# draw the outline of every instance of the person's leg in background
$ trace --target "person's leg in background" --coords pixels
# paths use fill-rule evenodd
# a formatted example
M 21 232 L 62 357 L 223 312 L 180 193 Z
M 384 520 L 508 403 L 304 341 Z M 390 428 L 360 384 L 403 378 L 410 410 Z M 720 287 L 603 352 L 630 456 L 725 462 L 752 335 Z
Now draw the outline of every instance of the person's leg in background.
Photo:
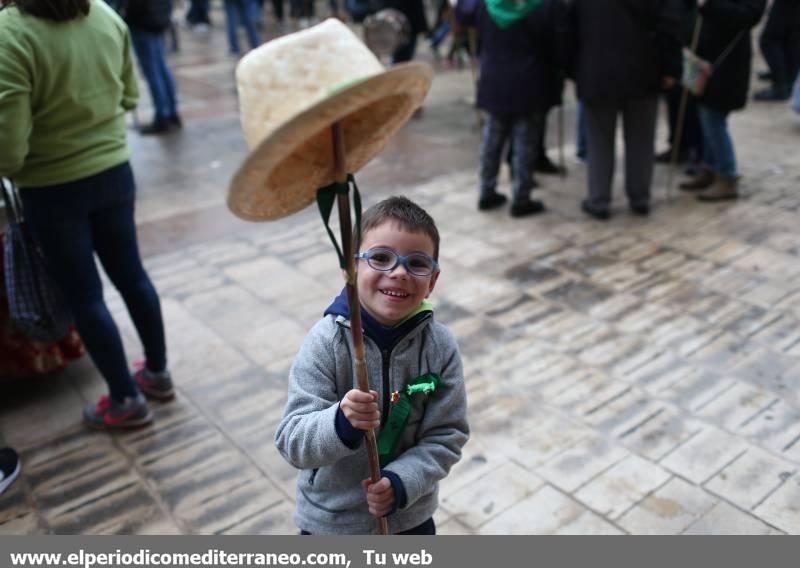
M 178 115 L 175 106 L 175 95 L 174 80 L 170 72 L 166 77 L 162 69 L 166 67 L 163 38 L 162 34 L 135 29 L 131 29 L 131 38 L 135 53 L 141 69 L 149 88 L 154 109 L 154 117 L 152 123 L 139 129 L 140 134 L 160 134 L 170 130 L 171 123 L 170 118 Z
M 502 151 L 511 129 L 511 118 L 498 116 L 488 113 L 485 121 L 480 149 L 480 193 L 478 210 L 489 210 L 502 206 L 507 200 L 506 196 L 497 192 L 497 186 L 501 162 Z
M 417 42 L 417 36 L 413 32 L 408 43 L 398 48 L 394 53 L 392 57 L 392 64 L 397 64 L 410 61 L 414 58 Z
M 158 34 L 154 34 L 155 63 L 156 65 L 155 72 L 158 75 L 163 86 L 164 97 L 164 111 L 170 127 L 182 128 L 182 123 L 178 111 L 177 90 L 175 78 L 168 64 L 163 35 Z
M 103 207 L 99 207 L 90 214 L 93 238 L 97 255 L 110 279 L 121 295 L 136 329 L 144 350 L 145 366 L 135 374 L 134 380 L 147 397 L 163 400 L 171 399 L 174 395 L 171 378 L 167 369 L 165 334 L 159 297 L 143 266 L 139 253 L 134 215 L 135 183 L 132 170 L 126 163 L 109 180 L 109 186 L 119 190 L 109 196 Z
M 238 56 L 240 53 L 238 34 L 238 19 L 240 0 L 224 0 L 225 20 L 225 24 L 229 50 L 229 54 Z
M 119 331 L 104 301 L 101 281 L 94 261 L 94 238 L 90 217 L 98 197 L 110 193 L 125 193 L 124 181 L 118 167 L 75 182 L 40 188 L 24 188 L 20 191 L 26 214 L 26 220 L 47 261 L 49 271 L 74 317 L 76 327 L 91 358 L 107 383 L 110 397 L 102 397 L 98 403 L 84 409 L 84 417 L 91 426 L 104 428 L 141 426 L 152 421 L 152 416 L 130 373 Z
M 547 153 L 546 137 L 547 131 L 547 122 L 550 109 L 546 109 L 542 115 L 542 125 L 538 129 L 536 145 L 536 157 L 533 163 L 535 172 L 545 174 L 554 175 L 558 175 L 562 174 L 561 167 L 552 162 Z
M 583 201 L 582 206 L 583 211 L 596 219 L 603 220 L 610 218 L 611 194 L 615 162 L 615 137 L 618 109 L 614 104 L 590 104 L 584 103 L 586 120 L 587 144 L 589 156 L 588 167 L 588 197 Z
M 755 93 L 754 99 L 758 101 L 780 101 L 787 100 L 791 95 L 791 86 L 788 67 L 789 63 L 788 59 L 790 54 L 786 52 L 787 38 L 790 33 L 791 26 L 789 22 L 796 0 L 774 0 L 760 38 L 760 45 L 763 56 L 768 65 L 772 83 L 771 87 Z
M 210 25 L 209 8 L 209 0 L 189 0 L 189 7 L 186 14 L 186 21 L 197 30 L 205 30 Z
M 785 40 L 785 50 L 787 62 L 787 75 L 790 88 L 794 85 L 797 80 L 800 73 L 800 2 L 795 2 L 792 6 L 787 15 L 787 32 Z
M 239 0 L 239 13 L 240 19 L 245 29 L 251 49 L 258 47 L 261 43 L 260 35 L 258 31 L 257 24 L 260 12 L 260 6 L 257 0 Z
M 588 143 L 586 131 L 586 126 L 585 107 L 581 101 L 577 101 L 576 106 L 576 157 L 585 161 L 588 156 Z
M 630 210 L 635 214 L 644 216 L 649 214 L 650 210 L 652 181 L 653 177 L 654 152 L 658 106 L 658 96 L 635 99 L 624 102 L 623 109 L 623 125 L 625 145 L 625 188 L 629 203 Z
M 276 20 L 280 27 L 284 25 L 284 0 L 272 0 L 273 12 Z
M 659 163 L 670 163 L 672 159 L 672 154 L 675 143 L 676 145 L 675 137 L 677 133 L 677 127 L 679 111 L 683 90 L 683 86 L 677 85 L 669 89 L 663 90 L 663 98 L 667 105 L 668 145 L 667 149 L 655 155 L 655 161 Z M 680 152 L 678 159 L 679 163 L 685 161 L 686 152 L 685 140 L 683 136 L 679 148 Z
M 533 188 L 533 168 L 538 158 L 538 148 L 540 141 L 539 133 L 544 127 L 545 113 L 533 113 L 528 115 L 514 117 L 511 123 L 510 142 L 512 149 L 512 203 L 510 212 L 512 217 L 522 217 L 542 212 L 546 209 L 541 201 L 531 199 L 530 195 Z
M 699 113 L 704 135 L 704 144 L 705 160 L 714 173 L 714 182 L 697 196 L 700 201 L 718 201 L 728 199 L 734 199 L 738 197 L 738 179 L 737 166 L 734 145 L 728 129 L 728 112 L 716 110 L 704 105 L 699 105 Z

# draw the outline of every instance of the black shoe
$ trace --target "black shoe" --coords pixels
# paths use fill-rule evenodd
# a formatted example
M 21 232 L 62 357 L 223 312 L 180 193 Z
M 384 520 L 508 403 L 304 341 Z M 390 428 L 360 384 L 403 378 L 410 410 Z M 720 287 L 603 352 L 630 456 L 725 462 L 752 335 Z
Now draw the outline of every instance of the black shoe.
M 0 450 L 0 495 L 4 492 L 7 487 L 11 485 L 18 476 L 21 469 L 21 463 L 17 454 L 12 448 L 4 448 Z
M 581 206 L 582 211 L 593 218 L 597 220 L 609 220 L 611 216 L 609 209 L 595 209 L 591 207 L 588 200 L 583 200 Z
M 634 214 L 641 217 L 645 217 L 649 216 L 650 212 L 650 204 L 633 204 L 633 203 L 629 205 L 630 211 Z
M 170 119 L 161 117 L 156 117 L 151 124 L 144 126 L 139 129 L 139 133 L 143 135 L 155 135 L 164 134 L 170 131 L 171 127 Z
M 779 102 L 788 100 L 791 96 L 791 90 L 789 87 L 782 85 L 774 85 L 772 87 L 758 91 L 754 95 L 754 100 L 764 102 Z
M 550 159 L 546 154 L 542 153 L 537 160 L 535 171 L 539 173 L 551 175 L 560 175 L 562 172 L 562 168 L 555 164 Z
M 667 164 L 671 163 L 672 159 L 672 149 L 669 149 L 662 152 L 658 153 L 654 156 L 654 160 L 656 163 Z M 688 160 L 688 156 L 685 152 L 681 152 L 678 156 L 678 163 L 683 163 Z
M 171 126 L 178 129 L 182 129 L 183 127 L 182 119 L 181 119 L 180 115 L 176 114 L 176 115 L 172 116 L 167 119 L 170 125 Z
M 510 212 L 510 216 L 517 218 L 543 213 L 546 209 L 543 203 L 537 200 L 531 200 L 525 203 L 512 205 Z
M 478 210 L 484 211 L 499 208 L 507 202 L 507 197 L 504 195 L 498 193 L 494 193 L 487 197 L 480 199 L 478 203 Z

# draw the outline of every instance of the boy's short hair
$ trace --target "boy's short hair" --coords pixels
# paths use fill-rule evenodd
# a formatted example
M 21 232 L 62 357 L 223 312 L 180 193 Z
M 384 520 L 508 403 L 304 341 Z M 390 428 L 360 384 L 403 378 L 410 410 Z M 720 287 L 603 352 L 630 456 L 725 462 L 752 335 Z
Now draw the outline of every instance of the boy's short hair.
M 393 196 L 381 201 L 367 209 L 362 216 L 362 237 L 371 230 L 388 221 L 393 221 L 399 224 L 402 228 L 412 232 L 423 232 L 432 240 L 434 247 L 433 259 L 438 260 L 440 238 L 438 230 L 432 217 L 422 208 L 404 196 Z

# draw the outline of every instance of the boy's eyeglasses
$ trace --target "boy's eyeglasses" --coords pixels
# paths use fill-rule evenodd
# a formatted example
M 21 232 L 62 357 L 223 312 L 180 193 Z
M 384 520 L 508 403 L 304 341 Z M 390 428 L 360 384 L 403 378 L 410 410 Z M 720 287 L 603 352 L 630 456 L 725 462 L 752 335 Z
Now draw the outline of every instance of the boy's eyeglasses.
M 389 272 L 393 271 L 398 265 L 402 264 L 405 268 L 407 272 L 415 276 L 425 277 L 430 275 L 438 269 L 438 262 L 426 254 L 418 252 L 412 253 L 406 256 L 400 255 L 394 250 L 390 248 L 376 247 L 355 255 L 357 259 L 365 260 L 371 268 L 378 271 Z

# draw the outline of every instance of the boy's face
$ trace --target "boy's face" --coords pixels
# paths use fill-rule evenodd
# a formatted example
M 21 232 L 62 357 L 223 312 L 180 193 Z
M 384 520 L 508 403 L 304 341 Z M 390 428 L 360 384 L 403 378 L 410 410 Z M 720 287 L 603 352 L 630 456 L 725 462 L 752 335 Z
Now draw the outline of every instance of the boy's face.
M 375 319 L 385 326 L 395 326 L 407 317 L 433 290 L 439 275 L 438 269 L 429 276 L 416 276 L 409 273 L 404 265 L 400 264 L 391 271 L 385 272 L 372 269 L 365 260 L 358 260 L 358 290 L 360 302 Z M 405 256 L 419 251 L 433 257 L 434 245 L 430 237 L 423 232 L 409 232 L 393 221 L 388 221 L 370 230 L 362 236 L 360 252 L 365 252 L 375 247 L 383 247 L 392 249 L 399 255 Z

